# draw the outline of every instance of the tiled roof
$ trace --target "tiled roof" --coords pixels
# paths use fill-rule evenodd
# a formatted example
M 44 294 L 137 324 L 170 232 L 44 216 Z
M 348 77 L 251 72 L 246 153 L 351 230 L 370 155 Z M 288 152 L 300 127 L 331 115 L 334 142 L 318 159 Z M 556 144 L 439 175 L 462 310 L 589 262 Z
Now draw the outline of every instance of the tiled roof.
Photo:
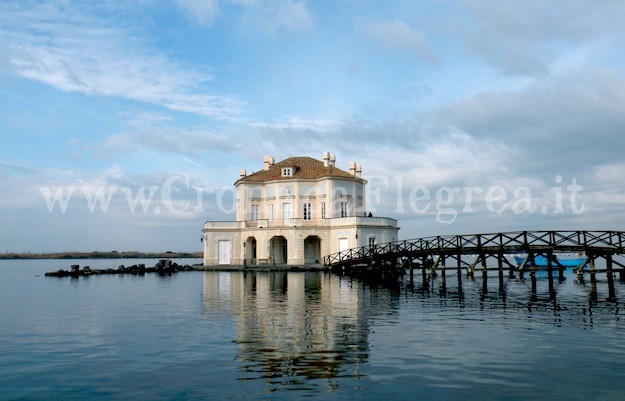
M 317 179 L 325 177 L 337 177 L 364 181 L 361 177 L 356 177 L 348 172 L 333 166 L 324 166 L 323 162 L 310 157 L 291 157 L 279 162 L 275 164 L 267 170 L 262 170 L 239 179 L 236 183 L 243 182 L 263 182 L 277 180 L 302 179 Z M 293 167 L 293 172 L 291 177 L 282 177 L 282 167 Z

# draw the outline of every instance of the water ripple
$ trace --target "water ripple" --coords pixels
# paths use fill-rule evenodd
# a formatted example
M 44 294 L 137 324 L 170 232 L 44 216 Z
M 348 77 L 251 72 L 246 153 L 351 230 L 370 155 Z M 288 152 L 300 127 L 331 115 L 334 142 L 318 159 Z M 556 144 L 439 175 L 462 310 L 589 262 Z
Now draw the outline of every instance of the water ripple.
M 501 289 L 496 278 L 485 285 L 479 281 L 463 281 L 461 289 L 454 280 L 433 279 L 425 286 L 372 287 L 357 281 L 321 273 L 193 272 L 167 277 L 92 277 L 87 280 L 50 280 L 39 277 L 45 266 L 8 262 L 0 266 L 0 322 L 0 399 L 289 399 L 294 398 L 353 399 L 536 400 L 548 397 L 555 400 L 619 399 L 625 391 L 621 372 L 625 371 L 625 329 L 620 298 L 608 301 L 604 284 L 600 280 L 595 295 L 588 284 L 578 283 L 571 277 L 556 286 L 556 297 L 549 297 L 545 280 L 537 282 L 537 293 L 532 295 L 530 283 L 505 280 Z M 616 295 L 625 294 L 625 285 L 617 283 Z

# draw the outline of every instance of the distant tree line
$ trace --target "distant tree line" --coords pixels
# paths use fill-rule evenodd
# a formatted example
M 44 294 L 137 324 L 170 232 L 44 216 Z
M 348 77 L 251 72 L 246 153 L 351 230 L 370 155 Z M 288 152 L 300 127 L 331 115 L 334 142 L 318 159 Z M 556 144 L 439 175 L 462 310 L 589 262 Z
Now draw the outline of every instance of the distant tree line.
M 68 252 L 46 253 L 13 253 L 7 252 L 0 255 L 0 259 L 120 259 L 143 258 L 200 258 L 204 255 L 200 252 L 174 252 L 170 251 L 164 252 L 148 252 L 126 251 L 122 252 L 114 251 L 94 251 L 92 252 Z

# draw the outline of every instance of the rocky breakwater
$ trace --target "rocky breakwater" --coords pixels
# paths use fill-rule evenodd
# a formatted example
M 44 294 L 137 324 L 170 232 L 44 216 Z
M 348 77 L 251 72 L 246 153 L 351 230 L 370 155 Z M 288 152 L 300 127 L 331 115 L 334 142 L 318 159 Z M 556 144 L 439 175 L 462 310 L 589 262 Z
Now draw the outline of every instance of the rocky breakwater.
M 73 277 L 97 275 L 116 274 L 125 274 L 142 275 L 148 273 L 171 274 L 180 271 L 193 271 L 197 269 L 192 266 L 186 265 L 180 265 L 167 259 L 158 261 L 154 267 L 146 267 L 145 264 L 137 264 L 129 266 L 120 265 L 117 269 L 110 268 L 104 269 L 93 269 L 88 266 L 85 266 L 81 269 L 79 265 L 71 265 L 70 270 L 61 269 L 57 271 L 49 272 L 45 273 L 45 276 L 52 277 Z

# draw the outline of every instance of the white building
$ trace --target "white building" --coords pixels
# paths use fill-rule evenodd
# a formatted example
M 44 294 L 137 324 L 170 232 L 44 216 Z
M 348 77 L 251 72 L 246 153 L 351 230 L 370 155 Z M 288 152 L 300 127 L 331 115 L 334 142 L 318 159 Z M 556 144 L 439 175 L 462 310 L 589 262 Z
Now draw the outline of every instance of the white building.
M 236 183 L 236 221 L 207 221 L 203 231 L 204 253 L 204 265 L 279 264 L 297 265 L 322 263 L 324 256 L 351 248 L 373 244 L 390 242 L 398 240 L 397 220 L 381 217 L 371 217 L 367 212 L 365 201 L 365 189 L 367 182 L 361 176 L 362 168 L 354 162 L 350 163 L 348 172 L 335 167 L 335 155 L 325 152 L 321 161 L 308 157 L 292 157 L 275 164 L 273 158 L 265 156 L 263 170 L 248 175 L 244 168 Z

